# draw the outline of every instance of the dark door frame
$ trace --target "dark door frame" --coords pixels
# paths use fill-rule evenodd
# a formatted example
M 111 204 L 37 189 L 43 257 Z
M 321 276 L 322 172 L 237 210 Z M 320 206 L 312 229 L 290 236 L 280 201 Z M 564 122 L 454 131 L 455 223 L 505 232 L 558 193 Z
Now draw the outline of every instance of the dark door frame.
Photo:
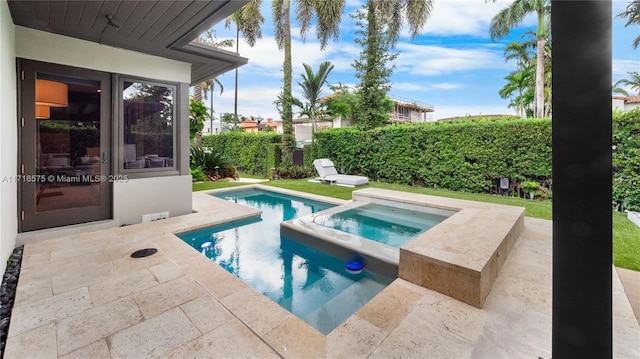
M 18 226 L 19 232 L 83 223 L 112 218 L 112 196 L 113 192 L 112 183 L 108 179 L 113 172 L 112 159 L 112 77 L 110 73 L 38 61 L 23 59 L 18 59 L 18 150 L 18 173 L 24 180 L 18 181 Z M 36 160 L 37 152 L 35 144 L 36 123 L 35 114 L 35 79 L 38 72 L 52 73 L 68 77 L 96 80 L 100 81 L 100 155 L 102 162 L 100 166 L 100 205 L 81 207 L 44 212 L 37 212 L 35 203 L 36 183 L 32 180 L 26 180 L 36 178 Z

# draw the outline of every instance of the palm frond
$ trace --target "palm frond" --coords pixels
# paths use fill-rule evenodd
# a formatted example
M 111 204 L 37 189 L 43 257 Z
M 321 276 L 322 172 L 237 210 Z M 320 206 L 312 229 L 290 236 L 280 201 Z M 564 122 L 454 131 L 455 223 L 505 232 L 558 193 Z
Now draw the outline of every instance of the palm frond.
M 296 0 L 296 19 L 300 26 L 300 34 L 303 40 L 306 39 L 309 29 L 315 17 L 314 10 L 313 0 Z
M 230 29 L 230 23 L 233 22 L 236 24 L 237 28 L 249 46 L 253 47 L 258 39 L 262 38 L 261 26 L 264 22 L 264 18 L 260 11 L 262 0 L 253 0 L 227 18 L 225 22 L 225 27 Z
M 317 19 L 316 31 L 316 35 L 321 44 L 321 49 L 325 49 L 329 39 L 338 40 L 339 38 L 339 29 L 341 18 L 345 5 L 345 0 L 312 0 L 313 5 Z
M 284 0 L 273 0 L 272 7 L 272 15 L 274 23 L 275 40 L 279 50 L 282 50 L 284 47 L 285 37 Z
M 640 0 L 633 0 L 627 5 L 626 10 L 621 13 L 617 16 L 624 19 L 627 19 L 627 24 L 626 22 L 625 27 L 632 25 L 640 25 Z
M 531 10 L 530 3 L 534 0 L 516 0 L 510 5 L 502 10 L 495 16 L 491 19 L 489 31 L 492 40 L 496 39 L 500 39 L 508 35 L 511 29 L 519 24 L 523 19 Z
M 433 9 L 433 4 L 432 0 L 407 0 L 406 5 L 406 17 L 410 32 L 411 38 L 414 39 L 418 36 L 419 32 L 425 25 L 427 21 L 430 16 Z

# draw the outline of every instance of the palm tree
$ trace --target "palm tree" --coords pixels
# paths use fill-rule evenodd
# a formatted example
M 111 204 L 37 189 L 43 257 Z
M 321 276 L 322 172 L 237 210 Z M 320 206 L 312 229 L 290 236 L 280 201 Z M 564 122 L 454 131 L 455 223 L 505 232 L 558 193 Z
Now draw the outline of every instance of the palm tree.
M 232 22 L 236 24 L 236 53 L 239 54 L 239 37 L 241 31 L 244 38 L 248 45 L 252 47 L 255 45 L 257 39 L 262 38 L 261 26 L 264 22 L 264 18 L 260 11 L 261 0 L 254 0 L 249 3 L 229 16 L 225 21 L 225 28 L 229 29 Z M 238 125 L 238 112 L 237 108 L 238 104 L 238 67 L 235 71 L 234 108 L 234 122 L 236 129 Z
M 535 54 L 531 49 L 535 48 L 535 43 L 533 44 L 529 41 L 524 42 L 514 41 L 506 45 L 504 52 L 505 62 L 512 60 L 516 60 L 517 70 L 519 70 L 532 64 L 532 61 L 535 55 Z M 528 33 L 531 33 L 527 31 L 523 36 Z
M 209 112 L 210 124 L 211 124 L 210 129 L 212 132 L 213 128 L 212 124 L 214 117 L 213 115 L 214 111 L 214 97 L 213 95 L 216 83 L 220 89 L 220 95 L 222 95 L 224 88 L 223 84 L 219 81 L 217 77 L 212 78 L 201 83 L 203 95 L 202 98 L 205 100 L 210 99 L 210 114 Z M 201 133 L 200 135 L 200 144 L 201 142 Z M 210 96 L 208 95 L 210 91 Z
M 327 82 L 327 77 L 334 67 L 330 62 L 326 61 L 321 63 L 317 73 L 314 72 L 310 65 L 303 63 L 305 73 L 301 74 L 303 81 L 297 83 L 303 89 L 303 96 L 307 102 L 306 106 L 302 106 L 304 112 L 314 123 L 313 130 L 316 131 L 316 119 L 323 117 L 326 113 L 325 106 L 327 105 L 320 102 L 322 92 L 322 88 Z M 297 103 L 301 103 L 298 99 L 293 101 Z
M 617 16 L 621 18 L 627 19 L 627 24 L 626 22 L 625 27 L 632 25 L 640 25 L 640 0 L 633 0 L 627 5 L 626 10 Z M 635 38 L 635 39 L 632 45 L 635 50 L 640 44 L 640 36 Z
M 536 73 L 535 82 L 535 118 L 542 118 L 545 112 L 544 83 L 545 51 L 548 28 L 548 16 L 550 12 L 549 0 L 515 0 L 512 4 L 500 11 L 497 15 L 492 18 L 489 31 L 492 39 L 500 39 L 508 35 L 511 29 L 521 23 L 525 16 L 531 13 L 536 13 L 538 21 L 536 33 L 537 39 Z
M 627 79 L 622 79 L 618 81 L 614 84 L 614 92 L 625 94 L 625 97 L 629 95 L 626 90 L 617 87 L 620 85 L 627 86 L 631 87 L 631 89 L 640 93 L 640 73 L 634 71 L 627 73 L 631 76 L 631 80 Z
M 402 29 L 402 25 L 406 22 L 409 26 L 409 31 L 411 39 L 415 39 L 418 35 L 420 30 L 425 26 L 426 22 L 430 15 L 433 8 L 433 0 L 368 0 L 368 2 L 373 2 L 377 13 L 377 17 L 381 26 L 386 26 L 392 41 L 391 46 L 395 45 Z
M 317 130 L 316 120 L 319 118 L 323 118 L 328 115 L 326 108 L 328 104 L 320 102 L 320 98 L 322 94 L 322 88 L 327 82 L 327 78 L 334 66 L 328 61 L 321 63 L 318 69 L 318 73 L 314 73 L 312 67 L 303 63 L 302 65 L 305 71 L 302 75 L 302 82 L 298 82 L 298 84 L 302 90 L 302 96 L 308 101 L 305 103 L 296 98 L 293 99 L 293 104 L 301 109 L 300 115 L 308 117 L 313 123 L 311 130 L 312 133 Z
M 312 22 L 316 24 L 316 35 L 321 44 L 321 49 L 325 49 L 330 37 L 337 41 L 339 34 L 339 25 L 346 0 L 272 0 L 272 16 L 275 27 L 275 39 L 279 50 L 284 50 L 283 73 L 283 91 L 275 101 L 281 114 L 283 122 L 283 134 L 282 138 L 283 150 L 283 158 L 282 167 L 287 168 L 292 167 L 292 151 L 295 144 L 292 124 L 293 110 L 292 83 L 291 26 L 291 2 L 294 1 L 296 6 L 296 19 L 300 25 L 300 34 L 304 41 L 308 33 Z M 250 27 L 249 24 L 255 25 L 259 23 L 254 20 L 247 22 L 236 22 L 241 33 L 246 37 L 247 33 L 251 33 L 251 27 L 254 33 L 259 26 Z M 256 10 L 253 16 L 257 13 L 263 0 L 254 0 L 249 4 Z M 246 18 L 243 14 L 243 20 L 248 20 L 250 16 L 247 13 Z
M 531 65 L 512 72 L 504 79 L 509 82 L 498 92 L 502 99 L 510 98 L 512 100 L 508 107 L 512 107 L 516 110 L 516 114 L 521 117 L 526 117 L 531 105 L 533 101 L 531 88 L 532 88 L 534 70 L 532 65 Z

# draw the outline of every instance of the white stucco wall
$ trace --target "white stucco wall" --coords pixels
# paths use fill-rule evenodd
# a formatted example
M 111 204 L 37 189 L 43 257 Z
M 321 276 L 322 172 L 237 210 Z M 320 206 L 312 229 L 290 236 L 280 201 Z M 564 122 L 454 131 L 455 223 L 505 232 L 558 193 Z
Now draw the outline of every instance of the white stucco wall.
M 120 224 L 130 224 L 141 223 L 143 214 L 152 214 L 162 212 L 169 212 L 170 217 L 191 213 L 192 211 L 192 183 L 191 176 L 173 176 L 169 177 L 160 177 L 139 179 L 131 180 L 126 183 L 115 183 L 113 196 L 114 204 L 114 213 L 116 213 Z
M 15 53 L 11 57 L 17 57 L 107 72 L 167 81 L 186 83 L 191 83 L 191 64 L 140 53 L 18 26 L 15 26 Z M 139 223 L 143 214 L 169 211 L 171 216 L 190 213 L 192 204 L 191 189 L 191 176 L 187 174 L 182 176 L 169 176 L 152 178 L 132 179 L 125 183 L 113 183 L 113 218 L 117 224 L 128 224 Z M 2 71 L 14 75 L 10 89 L 15 92 L 15 66 L 9 71 Z M 17 147 L 15 140 L 9 156 L 15 162 Z M 15 200 L 10 209 L 11 214 L 16 217 L 16 205 Z M 14 96 L 10 105 L 15 111 L 16 101 Z M 185 121 L 186 131 L 184 140 L 188 140 L 188 125 Z M 188 107 L 188 98 L 183 96 L 184 106 Z M 15 129 L 11 139 L 17 139 Z M 14 188 L 11 196 L 16 197 L 16 189 Z M 3 19 L 3 25 L 12 21 Z M 2 146 L 7 146 L 3 139 Z M 4 198 L 1 206 L 5 207 Z
M 307 141 L 312 139 L 312 127 L 309 125 L 300 124 L 296 124 L 294 129 L 295 131 L 295 139 L 298 141 Z
M 612 109 L 614 110 L 618 109 L 617 110 L 623 111 L 624 109 L 624 100 L 615 98 L 612 98 Z
M 625 112 L 627 112 L 639 107 L 640 107 L 640 103 L 628 103 L 626 104 L 625 105 L 625 109 L 624 107 Z
M 0 1 L 0 139 L 0 262 L 1 274 L 6 270 L 6 261 L 12 252 L 15 245 L 17 230 L 17 186 L 15 182 L 7 182 L 2 179 L 15 177 L 17 169 L 17 107 L 16 84 L 16 72 L 14 27 L 6 1 Z
M 640 103 L 627 103 L 622 99 L 620 99 L 612 98 L 612 109 L 616 109 L 625 112 L 627 112 L 639 107 L 640 107 Z
M 23 27 L 15 26 L 16 56 L 23 58 L 79 67 L 96 70 L 177 82 L 191 83 L 191 65 L 187 63 L 144 54 L 100 44 Z

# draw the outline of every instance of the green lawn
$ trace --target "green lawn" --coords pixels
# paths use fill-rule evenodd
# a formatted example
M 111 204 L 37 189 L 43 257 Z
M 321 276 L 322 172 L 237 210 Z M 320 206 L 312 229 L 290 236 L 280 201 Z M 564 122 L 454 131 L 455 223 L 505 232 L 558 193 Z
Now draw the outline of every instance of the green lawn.
M 366 187 L 379 188 L 467 200 L 525 207 L 525 216 L 550 220 L 552 219 L 552 205 L 550 201 L 532 201 L 519 198 L 473 193 L 457 192 L 440 189 L 436 190 L 428 188 L 413 187 L 409 186 L 376 182 L 370 182 Z M 627 219 L 625 214 L 613 211 L 613 232 L 614 262 L 615 266 L 637 271 L 640 271 L 640 228 Z M 265 185 L 321 195 L 348 200 L 351 200 L 351 192 L 364 187 L 355 188 L 339 186 L 322 185 L 317 183 L 309 182 L 305 179 L 299 180 L 283 180 L 271 181 L 260 183 Z M 247 184 L 238 182 L 206 182 L 193 185 L 193 191 L 230 187 Z

